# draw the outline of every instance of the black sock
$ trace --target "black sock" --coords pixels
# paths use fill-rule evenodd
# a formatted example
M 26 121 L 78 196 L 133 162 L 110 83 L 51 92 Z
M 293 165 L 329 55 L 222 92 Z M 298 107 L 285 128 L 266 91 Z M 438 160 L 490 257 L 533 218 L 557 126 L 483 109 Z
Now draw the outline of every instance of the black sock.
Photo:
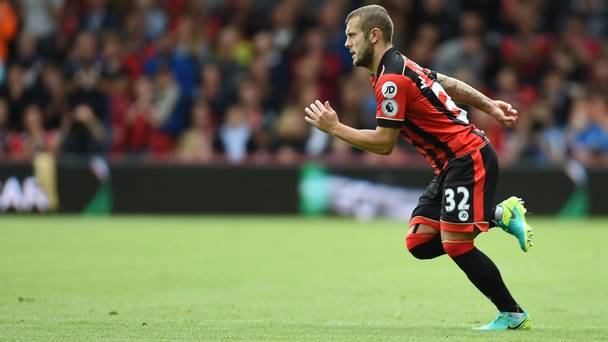
M 441 238 L 440 234 L 436 234 L 436 236 L 426 242 L 419 245 L 411 249 L 410 252 L 412 255 L 419 259 L 431 259 L 442 255 L 446 253 L 443 247 Z
M 495 220 L 495 218 L 496 206 L 494 206 L 491 212 L 492 212 L 492 216 L 490 220 L 489 221 L 489 229 L 496 227 Z
M 511 295 L 503 281 L 500 272 L 490 258 L 476 248 L 465 253 L 452 258 L 456 263 L 465 273 L 471 282 L 487 297 L 495 304 L 499 311 L 504 312 L 523 312 L 520 307 Z

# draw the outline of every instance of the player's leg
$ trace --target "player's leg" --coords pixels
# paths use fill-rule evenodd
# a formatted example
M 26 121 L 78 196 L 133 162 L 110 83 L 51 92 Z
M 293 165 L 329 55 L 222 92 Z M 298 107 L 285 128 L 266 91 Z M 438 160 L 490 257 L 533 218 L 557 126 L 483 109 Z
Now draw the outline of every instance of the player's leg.
M 441 195 L 440 186 L 442 181 L 440 177 L 435 176 L 420 198 L 417 206 L 412 213 L 412 217 L 409 223 L 409 229 L 405 239 L 405 244 L 409 252 L 415 257 L 419 259 L 431 259 L 445 254 L 441 241 L 439 232 L 440 226 L 439 218 L 441 210 Z
M 497 226 L 501 228 L 506 232 L 514 236 L 518 239 L 520 247 L 526 253 L 532 245 L 531 238 L 534 235 L 532 227 L 528 225 L 525 217 L 527 210 L 524 205 L 524 202 L 519 198 L 513 196 L 494 206 L 495 183 L 492 182 L 497 180 L 499 168 L 495 152 L 491 145 L 487 145 L 480 152 L 481 157 L 484 165 L 496 165 L 496 167 L 489 167 L 485 169 L 486 174 L 485 176 L 487 180 L 484 189 L 485 200 L 486 206 L 493 206 L 484 208 L 488 213 L 493 213 L 490 217 L 486 218 L 490 227 Z
M 513 298 L 504 283 L 496 265 L 483 253 L 474 246 L 474 239 L 479 231 L 487 231 L 494 214 L 493 209 L 494 193 L 497 179 L 498 167 L 496 156 L 490 144 L 482 149 L 452 161 L 447 169 L 443 189 L 444 194 L 441 217 L 441 233 L 444 250 L 467 276 L 472 283 L 487 297 L 493 302 L 501 313 L 499 323 L 495 322 L 483 327 L 487 329 L 529 328 L 531 324 L 527 315 L 519 306 Z
M 488 298 L 490 299 L 500 312 L 496 320 L 480 328 L 485 330 L 520 329 L 527 329 L 531 328 L 531 322 L 527 313 L 523 311 L 510 293 L 504 282 L 498 269 L 491 259 L 478 249 L 474 245 L 475 232 L 454 232 L 442 230 L 441 233 L 444 249 L 450 257 L 466 275 L 473 285 Z
M 415 257 L 419 259 L 431 259 L 445 254 L 441 240 L 441 238 L 438 230 L 428 225 L 417 223 L 410 226 L 405 240 L 406 246 L 410 253 Z

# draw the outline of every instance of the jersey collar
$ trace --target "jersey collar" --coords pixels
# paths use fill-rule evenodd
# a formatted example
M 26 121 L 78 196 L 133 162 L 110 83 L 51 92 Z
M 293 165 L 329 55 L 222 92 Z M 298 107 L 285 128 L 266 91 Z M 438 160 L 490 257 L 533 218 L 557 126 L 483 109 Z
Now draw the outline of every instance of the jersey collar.
M 390 55 L 396 51 L 397 50 L 393 47 L 391 47 L 384 53 L 379 63 L 378 68 L 375 75 L 376 77 L 377 78 L 378 78 L 383 74 L 384 70 L 384 65 L 386 61 L 390 56 Z
M 387 59 L 390 58 L 391 54 L 395 53 L 396 50 L 395 47 L 391 47 L 384 53 L 379 63 L 376 73 L 372 75 L 373 84 L 375 85 L 376 81 L 381 77 L 385 70 L 385 64 Z

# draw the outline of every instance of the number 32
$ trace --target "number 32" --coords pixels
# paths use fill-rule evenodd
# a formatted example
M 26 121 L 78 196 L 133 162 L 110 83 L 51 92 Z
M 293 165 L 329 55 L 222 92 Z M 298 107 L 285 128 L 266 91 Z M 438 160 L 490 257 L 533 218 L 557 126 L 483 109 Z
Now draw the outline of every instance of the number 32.
M 445 211 L 449 212 L 453 211 L 456 207 L 455 194 L 454 189 L 450 188 L 446 188 L 444 192 L 445 194 Z M 458 194 L 462 194 L 462 198 L 458 204 L 458 210 L 467 210 L 471 207 L 468 203 L 469 197 L 469 192 L 467 188 L 463 186 L 456 187 L 456 191 Z

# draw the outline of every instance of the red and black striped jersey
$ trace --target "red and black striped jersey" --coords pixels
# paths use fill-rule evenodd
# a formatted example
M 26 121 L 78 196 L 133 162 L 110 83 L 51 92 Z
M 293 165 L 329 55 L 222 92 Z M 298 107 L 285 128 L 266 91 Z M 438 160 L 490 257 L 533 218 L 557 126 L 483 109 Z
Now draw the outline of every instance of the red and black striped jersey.
M 450 160 L 467 154 L 479 149 L 487 144 L 488 140 L 483 133 L 467 120 L 467 112 L 456 105 L 438 82 L 436 73 L 421 67 L 391 47 L 382 57 L 376 75 L 371 78 L 377 103 L 376 117 L 378 126 L 400 128 L 400 135 L 417 149 L 427 160 L 437 174 L 443 170 Z

